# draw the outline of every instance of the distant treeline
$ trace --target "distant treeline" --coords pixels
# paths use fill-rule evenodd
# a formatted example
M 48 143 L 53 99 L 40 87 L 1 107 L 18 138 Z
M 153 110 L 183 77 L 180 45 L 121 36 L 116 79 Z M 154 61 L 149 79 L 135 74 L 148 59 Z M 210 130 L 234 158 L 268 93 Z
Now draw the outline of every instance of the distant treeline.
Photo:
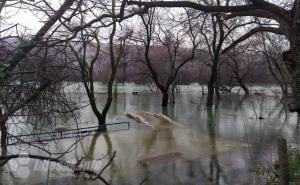
M 131 83 L 142 84 L 152 83 L 149 71 L 145 65 L 143 59 L 138 52 L 141 48 L 135 49 L 138 46 L 128 46 L 124 55 L 118 68 L 116 79 L 117 83 L 133 82 Z M 237 62 L 239 73 L 245 76 L 244 81 L 245 83 L 249 83 L 272 84 L 276 82 L 269 70 L 269 67 L 263 56 L 244 53 L 238 57 Z M 210 76 L 211 59 L 206 51 L 199 50 L 194 60 L 186 64 L 181 70 L 177 78 L 177 84 L 190 84 L 192 83 L 207 84 Z M 229 57 L 223 56 L 221 59 L 219 69 L 219 83 L 226 85 L 238 85 L 233 70 L 233 62 Z M 109 78 L 110 70 L 110 65 L 108 56 L 102 58 L 94 72 L 94 81 L 107 82 Z M 153 58 L 155 58 L 154 68 L 155 66 L 162 75 L 167 72 L 169 67 L 167 63 L 164 59 L 165 54 L 163 48 L 157 47 L 152 47 Z M 80 81 L 80 73 L 75 70 L 71 70 L 67 76 L 69 81 Z
M 49 79 L 63 78 L 68 81 L 81 81 L 81 75 L 78 69 L 78 64 L 75 60 L 67 63 L 63 60 L 68 55 L 67 51 L 57 48 L 50 48 L 47 54 L 47 58 L 46 60 L 43 53 L 41 52 L 37 53 L 32 51 L 33 55 L 28 55 L 28 60 L 24 65 L 20 66 L 20 69 L 26 69 L 29 71 L 33 68 L 39 68 L 38 71 L 45 70 L 42 74 L 47 75 Z M 119 83 L 132 82 L 130 83 L 142 84 L 153 83 L 149 71 L 141 54 L 143 49 L 139 46 L 130 45 L 126 47 L 117 71 L 116 80 Z M 245 53 L 237 57 L 237 65 L 239 72 L 244 78 L 244 83 L 250 83 L 271 84 L 276 82 L 269 69 L 268 63 L 263 56 L 250 53 Z M 192 83 L 207 84 L 210 76 L 211 59 L 207 51 L 201 50 L 197 50 L 195 59 L 183 66 L 178 75 L 176 81 L 177 84 L 190 84 Z M 230 57 L 224 56 L 220 59 L 219 72 L 219 83 L 225 85 L 238 85 L 234 72 L 233 66 L 235 66 Z M 161 80 L 165 81 L 164 74 L 168 74 L 170 66 L 168 65 L 166 48 L 158 46 L 154 47 L 151 47 L 151 54 L 154 66 L 160 74 Z M 105 54 L 98 60 L 94 72 L 94 80 L 106 83 L 108 81 L 111 69 L 110 64 L 109 55 Z M 1 43 L 1 53 L 3 58 L 7 57 L 17 44 L 10 41 L 9 45 Z M 108 44 L 103 44 L 101 52 L 108 53 Z M 48 64 L 41 68 L 41 65 L 45 59 Z M 94 48 L 92 45 L 89 49 L 93 52 Z M 183 52 L 189 49 L 181 49 Z M 228 52 L 228 56 L 232 55 Z M 5 60 L 0 58 L 3 62 Z

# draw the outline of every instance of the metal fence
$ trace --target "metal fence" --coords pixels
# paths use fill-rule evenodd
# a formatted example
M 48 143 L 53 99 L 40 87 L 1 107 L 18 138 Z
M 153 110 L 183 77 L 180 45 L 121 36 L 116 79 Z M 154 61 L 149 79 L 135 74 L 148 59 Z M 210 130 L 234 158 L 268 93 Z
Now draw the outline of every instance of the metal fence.
M 36 133 L 21 135 L 13 135 L 8 133 L 7 140 L 7 145 L 12 145 L 26 143 L 35 143 L 49 141 L 53 141 L 53 140 L 69 138 L 82 137 L 86 136 L 91 135 L 95 132 L 101 130 L 103 130 L 104 126 L 102 128 L 98 126 L 93 126 L 91 127 L 84 127 L 72 129 L 69 129 L 61 131 L 52 131 L 46 132 Z M 126 130 L 130 129 L 130 122 L 120 122 L 118 123 L 109 123 L 105 125 L 108 132 L 109 131 L 113 131 Z

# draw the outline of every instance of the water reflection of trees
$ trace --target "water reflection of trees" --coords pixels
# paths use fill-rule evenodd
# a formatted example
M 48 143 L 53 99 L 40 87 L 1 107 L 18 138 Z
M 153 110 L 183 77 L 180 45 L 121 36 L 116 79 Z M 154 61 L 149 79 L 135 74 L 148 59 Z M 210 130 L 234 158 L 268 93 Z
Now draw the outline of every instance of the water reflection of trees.
M 97 146 L 97 142 L 100 136 L 103 136 L 104 140 L 106 143 L 107 149 L 106 154 L 107 152 L 108 157 L 112 157 L 113 155 L 113 145 L 111 139 L 109 135 L 109 133 L 95 132 L 97 133 L 93 136 L 89 146 L 89 148 L 85 154 L 85 156 L 89 158 L 90 160 L 95 159 L 95 150 Z
M 217 122 L 215 121 L 216 117 L 217 119 L 218 109 L 208 109 L 207 112 L 207 127 L 209 135 L 209 139 L 211 147 L 211 150 L 209 166 L 209 180 L 213 182 L 215 184 L 219 184 L 221 169 L 220 165 L 219 164 L 217 155 L 216 136 L 216 126 Z
M 200 180 L 199 175 L 203 177 L 205 181 L 218 185 L 220 181 L 220 178 L 222 170 L 218 160 L 218 154 L 216 140 L 216 134 L 218 127 L 218 108 L 217 108 L 207 110 L 207 126 L 206 124 L 208 135 L 209 143 L 210 153 L 208 165 L 203 165 L 200 158 L 200 161 L 196 160 L 184 160 L 184 166 L 179 165 L 180 170 L 177 163 L 172 163 L 170 167 L 172 168 L 172 173 L 171 177 L 174 178 L 174 181 L 179 182 L 184 179 L 179 178 L 177 173 L 178 169 L 184 174 L 184 178 L 185 183 L 196 183 Z M 162 109 L 162 113 L 174 119 L 175 115 L 174 107 L 171 106 L 167 109 Z M 223 179 L 224 183 L 227 179 Z M 164 132 L 163 134 L 169 134 Z M 173 136 L 168 135 L 171 137 Z M 171 129 L 165 129 L 170 130 Z
M 142 144 L 138 144 L 139 147 L 144 147 L 144 150 L 145 154 L 151 154 L 155 151 L 152 149 L 157 149 L 157 147 L 162 148 L 166 151 L 171 151 L 175 147 L 176 143 L 173 131 L 173 129 L 167 128 L 161 128 L 163 129 L 155 130 L 149 130 L 148 136 L 141 140 Z M 176 173 L 178 169 L 176 163 L 173 163 L 169 165 L 164 165 L 154 171 L 152 170 L 154 169 L 147 165 L 143 166 L 143 175 L 141 180 L 140 178 L 140 184 L 146 185 L 147 184 L 154 184 L 158 182 L 160 177 L 160 175 L 153 179 L 154 178 L 148 178 L 154 174 L 152 173 L 159 173 L 159 171 L 164 171 L 162 172 L 167 173 L 169 170 L 172 174 L 171 177 L 175 179 L 176 182 L 179 182 L 179 179 L 176 179 L 177 177 Z M 161 113 L 169 117 L 173 117 L 174 113 L 174 106 L 170 106 L 170 107 L 162 109 Z

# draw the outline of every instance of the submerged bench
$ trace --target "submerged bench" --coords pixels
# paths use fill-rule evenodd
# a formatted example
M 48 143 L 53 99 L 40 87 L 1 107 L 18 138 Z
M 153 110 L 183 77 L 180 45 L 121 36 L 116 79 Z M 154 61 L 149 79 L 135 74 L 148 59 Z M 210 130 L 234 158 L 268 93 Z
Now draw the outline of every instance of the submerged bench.
M 174 160 L 182 158 L 182 156 L 183 154 L 179 152 L 175 152 L 173 153 L 169 153 L 160 155 L 147 158 L 141 160 L 137 160 L 137 162 L 141 165 L 145 167 L 149 165 L 157 163 L 160 164 L 163 162 L 167 162 L 174 161 Z
M 99 127 L 98 125 L 96 126 L 87 127 L 83 127 L 72 129 L 64 129 L 53 131 L 36 133 L 20 135 L 15 135 L 8 133 L 7 136 L 7 145 L 12 145 L 28 143 L 33 143 L 51 141 L 61 139 L 80 137 L 91 135 L 95 132 L 99 131 Z M 116 123 L 110 123 L 106 124 L 107 131 L 112 131 L 129 130 L 130 128 L 130 122 L 120 122 Z

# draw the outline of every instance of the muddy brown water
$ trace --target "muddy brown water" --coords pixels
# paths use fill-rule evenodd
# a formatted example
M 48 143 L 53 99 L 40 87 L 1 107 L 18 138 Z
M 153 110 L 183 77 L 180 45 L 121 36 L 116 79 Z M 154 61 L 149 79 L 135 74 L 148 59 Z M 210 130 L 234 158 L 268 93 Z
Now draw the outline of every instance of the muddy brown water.
M 109 183 L 119 185 L 170 185 L 231 184 L 258 184 L 264 180 L 252 171 L 256 163 L 270 164 L 276 157 L 276 150 L 274 142 L 278 134 L 285 135 L 289 142 L 298 144 L 300 128 L 296 114 L 292 114 L 285 111 L 277 96 L 254 96 L 244 99 L 240 96 L 234 95 L 223 95 L 222 100 L 217 107 L 210 111 L 205 108 L 205 103 L 198 88 L 188 86 L 183 88 L 181 94 L 177 96 L 175 105 L 170 107 L 166 110 L 162 110 L 160 106 L 160 95 L 148 92 L 144 87 L 136 86 L 125 87 L 121 86 L 112 104 L 108 117 L 109 122 L 114 122 L 127 120 L 131 121 L 131 128 L 127 130 L 110 132 L 106 134 L 98 134 L 86 137 L 75 144 L 75 139 L 57 140 L 42 147 L 53 152 L 63 152 L 71 148 L 70 152 L 61 157 L 62 160 L 75 162 L 85 156 L 85 168 L 100 170 L 105 165 L 109 158 L 116 150 L 116 156 L 113 162 L 102 175 Z M 23 164 L 24 161 L 11 161 L 0 170 L 0 184 L 33 184 L 37 185 L 48 184 L 102 184 L 98 181 L 90 181 L 80 177 L 75 177 L 70 170 L 54 164 L 39 161 L 31 159 Z M 142 112 L 164 113 L 182 126 L 177 127 L 154 129 L 126 117 L 126 112 Z M 25 153 L 47 155 L 46 153 L 33 147 L 24 146 L 20 147 L 8 147 L 8 153 Z M 96 120 L 88 107 L 81 111 L 80 121 L 92 123 Z M 105 100 L 104 94 L 97 94 L 97 103 L 100 107 Z M 148 160 L 147 165 L 142 165 L 137 161 Z M 180 152 L 180 157 L 166 157 Z M 138 95 L 133 95 L 131 91 L 139 91 Z M 261 120 L 257 119 L 260 115 L 267 119 Z M 71 123 L 72 119 L 66 122 Z

